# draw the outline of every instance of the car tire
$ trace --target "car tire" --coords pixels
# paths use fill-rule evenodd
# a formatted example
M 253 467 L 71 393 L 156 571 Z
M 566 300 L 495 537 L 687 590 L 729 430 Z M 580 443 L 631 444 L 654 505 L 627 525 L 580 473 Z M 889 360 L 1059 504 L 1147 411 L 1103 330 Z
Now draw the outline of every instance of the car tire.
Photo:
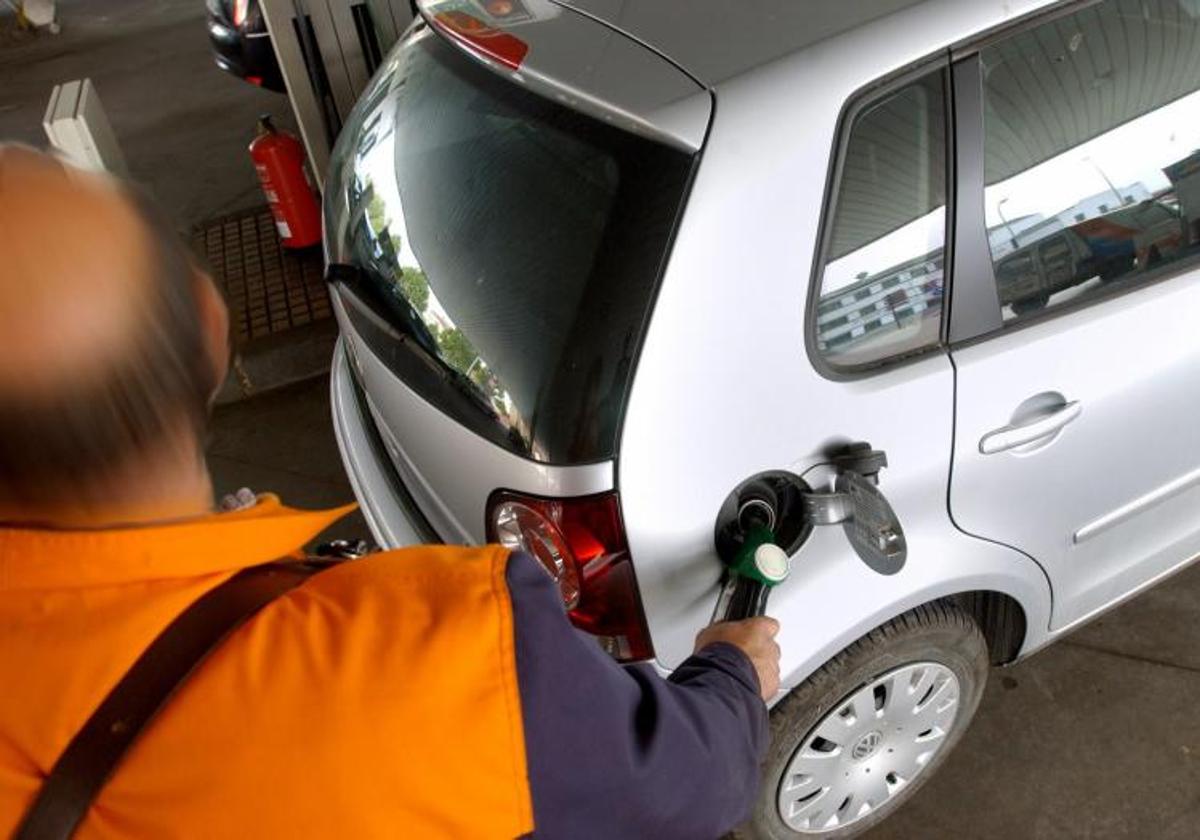
M 874 630 L 842 651 L 780 701 L 770 715 L 772 739 L 764 769 L 763 785 L 750 820 L 732 835 L 743 840 L 792 840 L 807 836 L 840 840 L 856 836 L 878 824 L 914 795 L 952 750 L 971 722 L 985 687 L 989 666 L 987 643 L 973 618 L 949 602 L 935 602 L 915 609 Z M 875 704 L 868 712 L 876 716 L 866 735 L 847 729 L 847 740 L 825 761 L 840 762 L 832 776 L 846 772 L 846 782 L 836 779 L 823 796 L 831 799 L 826 807 L 836 810 L 839 804 L 831 801 L 859 782 L 870 784 L 870 769 L 883 776 L 888 791 L 901 768 L 919 767 L 885 799 L 857 817 L 855 811 L 870 803 L 869 796 L 855 804 L 853 792 L 847 796 L 845 810 L 837 825 L 794 828 L 784 821 L 782 798 L 807 794 L 800 778 L 814 779 L 796 770 L 816 751 L 821 727 L 846 722 L 842 713 L 852 701 Z M 903 703 L 921 668 L 933 674 L 929 690 L 923 694 L 931 707 L 948 702 L 949 694 L 935 704 L 933 697 L 942 697 L 947 687 L 958 689 L 952 722 L 942 736 L 913 746 L 903 739 L 913 737 L 894 731 L 909 709 Z M 942 741 L 924 763 L 910 764 L 898 761 L 894 749 L 903 755 L 932 746 L 938 740 Z M 874 736 L 875 744 L 862 758 L 857 755 Z M 936 696 L 937 674 L 944 677 Z M 894 707 L 886 704 L 891 696 L 898 702 Z M 785 794 L 783 784 L 793 786 Z M 810 812 L 801 810 L 800 820 Z
M 1124 277 L 1138 268 L 1138 261 L 1137 256 L 1112 259 L 1102 265 L 1098 275 L 1102 283 L 1111 283 Z M 1157 248 L 1153 248 L 1152 252 L 1157 254 Z
M 1049 301 L 1049 295 L 1045 293 L 1013 302 L 1011 306 L 1014 313 L 1019 316 L 1029 314 L 1044 309 L 1047 305 Z

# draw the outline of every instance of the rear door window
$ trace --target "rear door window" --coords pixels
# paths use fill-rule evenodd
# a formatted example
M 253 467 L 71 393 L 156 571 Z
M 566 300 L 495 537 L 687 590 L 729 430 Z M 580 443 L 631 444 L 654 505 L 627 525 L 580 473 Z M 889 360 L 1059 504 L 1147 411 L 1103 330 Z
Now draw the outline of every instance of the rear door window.
M 1196 262 L 1200 237 L 1200 5 L 1190 0 L 1107 0 L 1034 27 L 982 49 L 987 232 L 1003 319 L 1010 323 L 1140 285 Z

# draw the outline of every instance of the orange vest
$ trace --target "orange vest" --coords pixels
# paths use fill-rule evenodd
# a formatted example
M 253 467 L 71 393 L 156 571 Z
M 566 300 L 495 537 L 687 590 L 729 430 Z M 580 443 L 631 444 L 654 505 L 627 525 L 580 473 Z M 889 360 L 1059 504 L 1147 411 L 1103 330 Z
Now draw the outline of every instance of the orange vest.
M 378 554 L 324 571 L 268 606 L 227 639 L 177 693 L 126 756 L 77 833 L 77 838 L 220 837 L 517 837 L 533 830 L 504 549 L 422 547 Z M 271 495 L 251 509 L 161 525 L 93 531 L 0 529 L 0 837 L 12 831 L 67 742 L 150 642 L 187 605 L 239 569 L 292 554 L 350 508 L 308 513 L 284 507 Z

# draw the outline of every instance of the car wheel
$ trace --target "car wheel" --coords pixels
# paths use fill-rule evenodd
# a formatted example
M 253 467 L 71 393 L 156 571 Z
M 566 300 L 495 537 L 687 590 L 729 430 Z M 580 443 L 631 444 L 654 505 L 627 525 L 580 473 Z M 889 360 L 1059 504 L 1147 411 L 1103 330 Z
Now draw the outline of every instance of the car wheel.
M 765 767 L 763 786 L 751 820 L 733 835 L 748 840 L 791 840 L 803 836 L 851 838 L 879 823 L 908 800 L 935 771 L 964 733 L 974 715 L 986 682 L 989 665 L 987 644 L 974 620 L 956 606 L 940 602 L 916 608 L 859 639 L 793 690 L 771 713 L 772 742 Z
M 1019 315 L 1025 315 L 1043 309 L 1048 303 L 1049 299 L 1049 295 L 1045 293 L 1016 301 L 1011 304 L 1014 314 Z
M 1102 283 L 1110 283 L 1124 277 L 1135 270 L 1138 266 L 1138 260 L 1136 256 L 1113 259 L 1102 265 L 1098 274 Z

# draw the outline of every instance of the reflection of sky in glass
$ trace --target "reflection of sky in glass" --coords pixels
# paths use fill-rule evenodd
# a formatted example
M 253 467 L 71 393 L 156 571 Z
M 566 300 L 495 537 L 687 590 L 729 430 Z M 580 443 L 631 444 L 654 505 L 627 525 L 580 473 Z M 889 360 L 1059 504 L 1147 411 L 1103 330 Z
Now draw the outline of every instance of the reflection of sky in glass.
M 369 184 L 374 192 L 382 201 L 382 205 L 389 209 L 402 207 L 394 169 L 394 131 L 390 126 L 387 133 L 379 137 L 375 145 L 367 155 L 358 157 L 356 170 L 359 177 L 364 183 Z M 388 232 L 398 246 L 397 252 L 401 269 L 420 266 L 411 247 L 403 219 L 402 214 L 393 212 L 388 214 L 386 221 Z M 440 323 L 453 327 L 453 323 L 438 301 L 431 288 L 427 308 L 429 314 L 421 313 L 427 322 Z M 382 231 L 373 231 L 378 235 Z
M 1063 212 L 1079 200 L 1111 190 L 1105 178 L 1119 189 L 1142 182 L 1151 194 L 1171 186 L 1161 169 L 1188 156 L 1200 146 L 1200 92 L 1196 92 L 1069 150 L 986 189 L 986 217 L 988 229 L 1025 216 L 1049 217 Z M 861 273 L 875 276 L 894 266 L 941 248 L 944 224 L 942 209 L 938 209 L 828 264 L 824 274 L 822 294 L 827 294 L 853 284 Z
M 384 211 L 379 230 L 375 229 L 370 212 L 366 213 L 368 224 L 376 238 L 389 237 L 396 251 L 400 272 L 414 274 L 421 272 L 417 258 L 412 248 L 400 209 L 402 205 L 395 170 L 394 142 L 395 136 L 391 121 L 387 119 L 388 131 L 377 137 L 369 152 L 356 156 L 355 175 Z M 498 386 L 485 361 L 471 348 L 469 364 L 455 364 L 452 355 L 443 353 L 443 361 L 471 379 L 497 411 L 503 415 L 511 415 L 513 406 L 510 395 Z M 428 295 L 423 308 L 418 313 L 441 347 L 445 348 L 447 335 L 455 332 L 466 347 L 470 347 L 469 339 L 462 334 L 438 299 L 431 283 L 426 285 Z
M 1119 188 L 1141 182 L 1152 194 L 1171 185 L 1161 169 L 1188 156 L 1200 146 L 1200 92 L 1196 92 L 1077 146 L 999 183 L 989 186 L 986 192 L 985 208 L 988 228 L 1029 215 L 1053 216 L 1067 209 L 1083 198 L 1102 193 L 1110 189 L 1104 178 Z
M 941 249 L 943 245 L 944 231 L 944 208 L 938 208 L 930 213 L 828 264 L 825 270 L 821 293 L 825 295 L 854 283 L 862 273 L 874 276 L 905 262 Z

